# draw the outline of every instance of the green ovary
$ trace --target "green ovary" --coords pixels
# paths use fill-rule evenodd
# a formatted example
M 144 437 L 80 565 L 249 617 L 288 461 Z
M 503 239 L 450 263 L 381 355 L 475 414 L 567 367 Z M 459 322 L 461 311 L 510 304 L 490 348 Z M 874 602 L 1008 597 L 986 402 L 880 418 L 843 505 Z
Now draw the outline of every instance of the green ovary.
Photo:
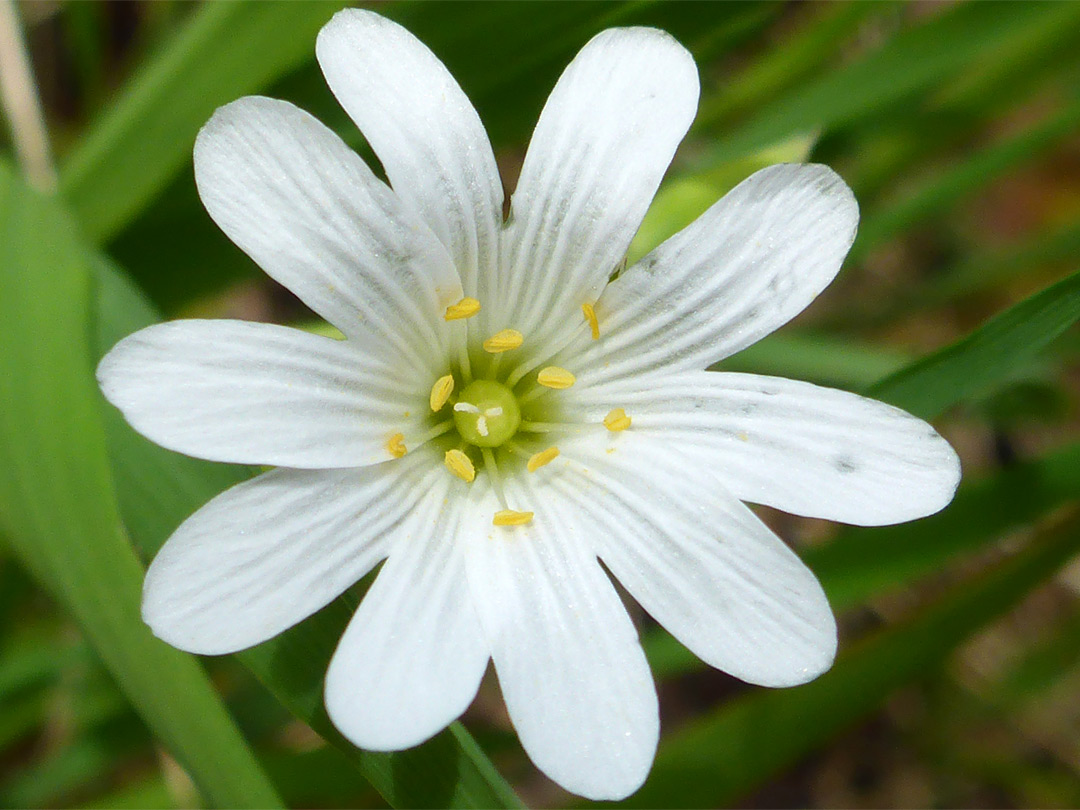
M 499 447 L 515 435 L 521 422 L 521 413 L 516 397 L 508 387 L 498 382 L 480 379 L 472 382 L 464 388 L 454 409 L 453 418 L 459 434 L 464 441 L 475 446 L 491 448 Z

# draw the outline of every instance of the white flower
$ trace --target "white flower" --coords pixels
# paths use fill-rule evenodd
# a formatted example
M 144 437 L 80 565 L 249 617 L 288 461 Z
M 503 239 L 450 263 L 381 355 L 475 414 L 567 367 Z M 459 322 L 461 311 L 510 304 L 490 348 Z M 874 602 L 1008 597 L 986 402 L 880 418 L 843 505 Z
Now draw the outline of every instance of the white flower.
M 163 547 L 147 574 L 142 614 L 158 636 L 187 651 L 220 655 L 254 645 L 301 621 L 387 559 L 338 646 L 326 678 L 326 706 L 336 726 L 360 747 L 390 751 L 415 745 L 440 730 L 470 705 L 490 657 L 520 740 L 537 766 L 567 789 L 591 798 L 619 798 L 636 790 L 648 772 L 658 738 L 657 694 L 634 627 L 599 559 L 642 607 L 706 662 L 751 683 L 785 687 L 810 680 L 830 666 L 837 645 L 834 618 L 813 574 L 742 502 L 866 526 L 898 522 L 937 512 L 951 499 L 960 474 L 956 455 L 929 425 L 885 404 L 804 383 L 703 369 L 778 328 L 802 310 L 835 276 L 856 232 L 857 205 L 841 178 L 823 165 L 778 165 L 751 176 L 693 224 L 610 282 L 696 109 L 699 80 L 690 54 L 663 31 L 639 28 L 607 30 L 588 43 L 563 74 L 540 117 L 504 224 L 502 188 L 490 144 L 473 108 L 439 60 L 406 30 L 370 11 L 339 12 L 318 36 L 317 54 L 327 82 L 380 158 L 392 191 L 330 130 L 291 103 L 248 97 L 219 109 L 198 136 L 194 161 L 199 192 L 211 217 L 240 248 L 348 338 L 342 342 L 270 324 L 183 320 L 147 328 L 121 342 L 100 364 L 101 387 L 136 429 L 164 446 L 201 458 L 279 467 L 223 493 L 186 521 Z

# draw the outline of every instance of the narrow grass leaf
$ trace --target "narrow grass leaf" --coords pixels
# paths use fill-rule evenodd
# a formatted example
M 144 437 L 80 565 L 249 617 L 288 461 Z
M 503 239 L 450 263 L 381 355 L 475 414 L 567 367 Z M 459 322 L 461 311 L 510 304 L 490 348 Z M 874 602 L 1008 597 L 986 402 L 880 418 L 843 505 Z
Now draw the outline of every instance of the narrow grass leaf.
M 184 28 L 136 74 L 114 103 L 98 119 L 64 162 L 61 172 L 61 190 L 88 236 L 103 243 L 113 236 L 160 191 L 189 158 L 196 132 L 217 106 L 260 89 L 314 57 L 314 34 L 342 4 L 329 2 L 278 2 L 200 4 Z
M 89 346 L 91 274 L 73 227 L 53 200 L 30 191 L 0 163 L 0 323 L 4 324 L 0 349 L 0 528 L 18 558 L 74 617 L 135 708 L 183 764 L 212 803 L 219 806 L 278 806 L 279 800 L 197 662 L 156 640 L 138 615 L 143 571 L 125 536 L 112 487 Z
M 892 11 L 893 3 L 840 3 L 805 6 L 815 16 L 785 36 L 783 46 L 768 49 L 735 76 L 726 77 L 713 93 L 705 93 L 694 128 L 707 131 L 715 129 L 717 125 L 739 113 L 763 107 L 772 99 L 837 57 L 840 43 L 844 43 L 871 14 L 878 18 Z
M 799 85 L 768 106 L 710 151 L 706 159 L 710 164 L 726 162 L 797 134 L 825 130 L 878 115 L 911 96 L 937 88 L 944 80 L 1015 39 L 1026 36 L 1032 26 L 1042 26 L 1047 18 L 1063 13 L 1056 4 L 1024 3 L 972 3 L 955 5 L 887 39 L 882 47 L 817 79 Z
M 1080 319 L 1080 272 L 1076 272 L 996 316 L 969 335 L 873 385 L 868 392 L 871 397 L 885 400 L 925 419 L 932 419 L 966 398 L 983 393 L 1034 359 L 1041 350 Z

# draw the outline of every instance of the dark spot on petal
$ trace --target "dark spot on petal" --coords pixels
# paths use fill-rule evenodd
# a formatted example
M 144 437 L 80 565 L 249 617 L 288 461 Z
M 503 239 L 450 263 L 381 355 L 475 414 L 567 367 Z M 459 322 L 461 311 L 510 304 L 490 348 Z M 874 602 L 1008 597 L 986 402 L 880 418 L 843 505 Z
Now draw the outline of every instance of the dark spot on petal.
M 858 468 L 857 463 L 849 457 L 841 456 L 834 459 L 834 464 L 838 472 L 842 474 L 849 474 L 855 472 Z

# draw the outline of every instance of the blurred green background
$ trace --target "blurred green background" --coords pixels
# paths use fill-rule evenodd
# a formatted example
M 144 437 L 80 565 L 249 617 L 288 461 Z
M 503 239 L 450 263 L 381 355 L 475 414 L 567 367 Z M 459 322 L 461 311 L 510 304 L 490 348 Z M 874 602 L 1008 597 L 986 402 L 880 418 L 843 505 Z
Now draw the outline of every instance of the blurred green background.
M 1075 807 L 1080 803 L 1080 567 L 1069 563 L 1080 549 L 1080 372 L 1080 3 L 386 3 L 375 7 L 407 26 L 443 59 L 480 110 L 511 189 L 536 116 L 562 67 L 595 32 L 614 25 L 652 25 L 671 31 L 697 58 L 703 86 L 700 112 L 631 251 L 635 258 L 687 223 L 741 178 L 771 162 L 814 160 L 834 166 L 853 188 L 863 210 L 859 238 L 838 280 L 793 324 L 724 363 L 723 367 L 806 379 L 874 395 L 934 421 L 964 459 L 965 480 L 953 505 L 936 517 L 897 527 L 857 530 L 760 510 L 818 573 L 841 620 L 841 652 L 833 671 L 808 686 L 778 691 L 748 687 L 701 664 L 637 611 L 661 696 L 663 735 L 652 776 L 626 806 Z M 91 374 L 97 359 L 120 337 L 161 318 L 200 315 L 306 323 L 310 316 L 217 231 L 197 200 L 190 163 L 194 134 L 217 106 L 249 92 L 289 99 L 325 120 L 370 159 L 371 155 L 324 85 L 313 58 L 315 34 L 340 3 L 0 2 L 8 19 L 0 46 L 7 97 L 0 146 L 0 807 L 404 806 L 568 806 L 579 802 L 539 775 L 519 747 L 491 678 L 461 723 L 419 748 L 396 756 L 359 752 L 333 733 L 321 706 L 321 678 L 334 644 L 365 583 L 280 638 L 236 656 L 198 661 L 152 639 L 137 615 L 142 568 L 181 519 L 249 470 L 197 462 L 159 449 L 134 434 L 100 398 Z M 16 68 L 22 40 L 36 81 L 28 86 Z M 45 138 L 32 123 L 35 93 L 44 111 Z

